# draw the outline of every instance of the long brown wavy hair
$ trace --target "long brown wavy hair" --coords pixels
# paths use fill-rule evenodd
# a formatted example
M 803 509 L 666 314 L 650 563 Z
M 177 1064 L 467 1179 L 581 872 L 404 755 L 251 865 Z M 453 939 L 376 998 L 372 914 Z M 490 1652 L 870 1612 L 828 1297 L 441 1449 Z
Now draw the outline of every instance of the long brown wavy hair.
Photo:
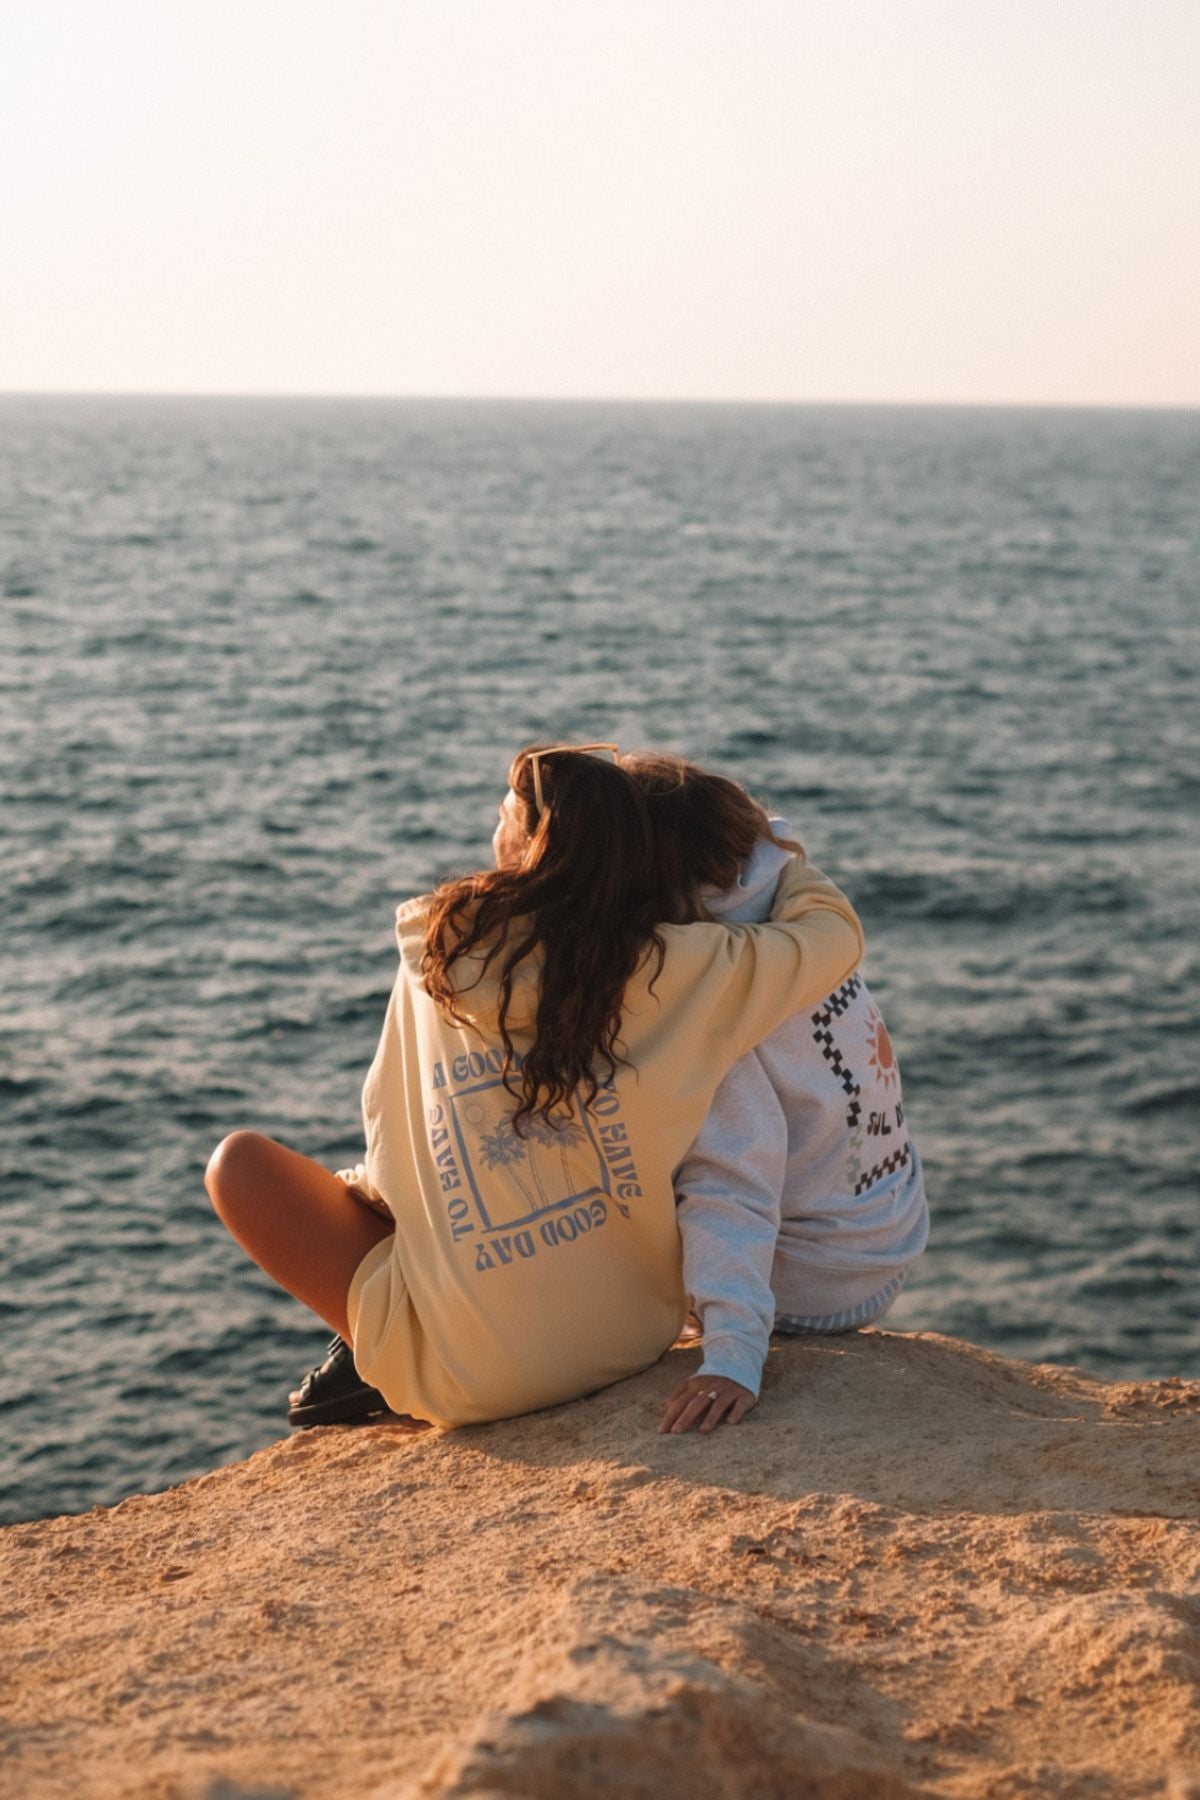
M 469 955 L 482 964 L 476 981 L 498 964 L 498 1028 L 504 1051 L 503 1083 L 518 1101 L 513 1128 L 537 1113 L 553 1126 L 555 1112 L 581 1087 L 586 1107 L 617 1071 L 624 988 L 646 959 L 656 962 L 649 988 L 661 970 L 666 946 L 658 927 L 706 917 L 700 890 L 732 886 L 755 843 L 764 837 L 792 850 L 800 846 L 774 837 L 764 809 L 738 784 L 674 755 L 631 752 L 616 762 L 576 751 L 527 746 L 515 756 L 508 774 L 525 840 L 518 854 L 499 868 L 445 881 L 433 894 L 427 918 L 421 972 L 425 987 L 446 1018 L 464 1024 L 452 970 Z M 508 1019 L 518 966 L 534 955 L 541 958 L 533 1042 L 521 1061 L 519 1094 L 510 1080 L 517 1061 Z M 544 806 L 538 818 L 530 754 L 538 749 Z

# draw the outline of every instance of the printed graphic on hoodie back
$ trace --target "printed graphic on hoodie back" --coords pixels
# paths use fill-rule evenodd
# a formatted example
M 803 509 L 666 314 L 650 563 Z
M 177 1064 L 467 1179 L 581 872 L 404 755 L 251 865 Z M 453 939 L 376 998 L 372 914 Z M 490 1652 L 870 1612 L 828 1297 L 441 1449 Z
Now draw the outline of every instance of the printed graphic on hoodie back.
M 572 1242 L 608 1221 L 610 1207 L 629 1218 L 631 1202 L 643 1194 L 617 1095 L 613 1086 L 602 1087 L 587 1109 L 579 1091 L 551 1124 L 539 1115 L 523 1120 L 519 1135 L 512 1121 L 517 1102 L 500 1079 L 501 1054 L 474 1052 L 434 1066 L 432 1103 L 428 1110 L 430 1139 L 454 1239 L 475 1238 L 483 1258 L 483 1240 L 506 1261 L 497 1232 L 518 1233 L 517 1253 L 532 1255 L 537 1237 L 546 1246 Z M 489 1260 L 479 1260 L 477 1268 L 492 1266 Z
M 849 1141 L 845 1178 L 852 1193 L 857 1197 L 911 1164 L 911 1145 L 906 1126 L 899 1072 L 888 1030 L 861 977 L 857 974 L 832 993 L 811 1016 L 813 1041 L 844 1093 Z

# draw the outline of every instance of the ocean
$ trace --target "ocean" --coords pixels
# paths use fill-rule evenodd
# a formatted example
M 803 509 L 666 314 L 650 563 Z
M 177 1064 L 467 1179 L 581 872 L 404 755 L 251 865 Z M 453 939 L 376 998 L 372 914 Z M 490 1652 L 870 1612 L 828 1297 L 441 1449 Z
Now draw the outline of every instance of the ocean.
M 264 1130 L 335 1168 L 360 1156 L 359 1094 L 394 979 L 394 906 L 449 872 L 483 864 L 511 752 L 530 739 L 595 739 L 678 750 L 737 778 L 779 811 L 856 902 L 869 938 L 866 971 L 896 1044 L 933 1212 L 931 1243 L 887 1325 L 955 1334 L 1003 1352 L 1125 1378 L 1197 1373 L 1198 1106 L 1200 412 L 523 402 L 11 397 L 0 399 L 0 846 L 6 923 L 0 1006 L 0 1223 L 4 1237 L 1 1519 L 74 1511 L 168 1485 L 245 1455 L 285 1432 L 286 1392 L 322 1354 L 330 1333 L 251 1265 L 211 1212 L 201 1181 L 211 1148 L 235 1126 Z

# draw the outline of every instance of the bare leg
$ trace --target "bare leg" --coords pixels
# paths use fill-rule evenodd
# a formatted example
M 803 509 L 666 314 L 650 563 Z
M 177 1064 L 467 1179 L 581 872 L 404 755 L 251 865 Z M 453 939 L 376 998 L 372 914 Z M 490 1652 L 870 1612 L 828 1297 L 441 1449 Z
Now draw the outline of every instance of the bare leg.
M 280 1285 L 316 1313 L 349 1342 L 346 1302 L 350 1282 L 361 1260 L 372 1247 L 392 1235 L 393 1225 L 359 1200 L 327 1168 L 262 1134 L 239 1130 L 224 1139 L 211 1156 L 204 1183 L 217 1214 L 249 1255 Z

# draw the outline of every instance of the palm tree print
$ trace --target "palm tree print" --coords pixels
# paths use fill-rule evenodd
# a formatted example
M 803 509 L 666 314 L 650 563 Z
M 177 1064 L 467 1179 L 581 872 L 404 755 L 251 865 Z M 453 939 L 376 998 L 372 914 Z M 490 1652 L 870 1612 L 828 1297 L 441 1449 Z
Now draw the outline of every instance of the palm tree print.
M 527 1154 L 508 1117 L 500 1117 L 492 1133 L 480 1135 L 480 1154 L 485 1166 L 490 1169 L 504 1168 L 510 1172 L 527 1205 L 532 1208 L 533 1196 L 515 1166 L 526 1160 Z M 537 1185 L 540 1193 L 540 1181 Z
M 523 1122 L 520 1134 L 515 1130 L 511 1113 L 494 1110 L 495 1098 L 487 1108 L 477 1096 L 464 1109 L 465 1119 L 472 1128 L 481 1163 L 489 1170 L 507 1172 L 517 1190 L 522 1211 L 532 1217 L 565 1204 L 584 1191 L 595 1192 L 596 1176 L 580 1165 L 579 1152 L 591 1143 L 590 1135 L 570 1106 L 550 1121 L 539 1113 Z M 605 1184 L 611 1202 L 624 1217 L 630 1217 L 629 1208 L 614 1196 Z M 553 1152 L 557 1152 L 559 1171 L 554 1169 Z
M 552 1123 L 537 1114 L 526 1126 L 527 1134 L 541 1146 L 559 1148 L 565 1195 L 570 1194 L 575 1185 L 568 1161 L 568 1150 L 587 1142 L 587 1134 L 570 1114 Z M 611 1194 L 612 1203 L 625 1218 L 631 1217 L 630 1208 Z
M 543 1147 L 558 1150 L 562 1170 L 563 1196 L 569 1195 L 574 1185 L 568 1159 L 568 1150 L 586 1141 L 585 1133 L 569 1114 L 553 1122 L 538 1114 L 528 1121 L 525 1128 L 528 1136 L 536 1143 Z

